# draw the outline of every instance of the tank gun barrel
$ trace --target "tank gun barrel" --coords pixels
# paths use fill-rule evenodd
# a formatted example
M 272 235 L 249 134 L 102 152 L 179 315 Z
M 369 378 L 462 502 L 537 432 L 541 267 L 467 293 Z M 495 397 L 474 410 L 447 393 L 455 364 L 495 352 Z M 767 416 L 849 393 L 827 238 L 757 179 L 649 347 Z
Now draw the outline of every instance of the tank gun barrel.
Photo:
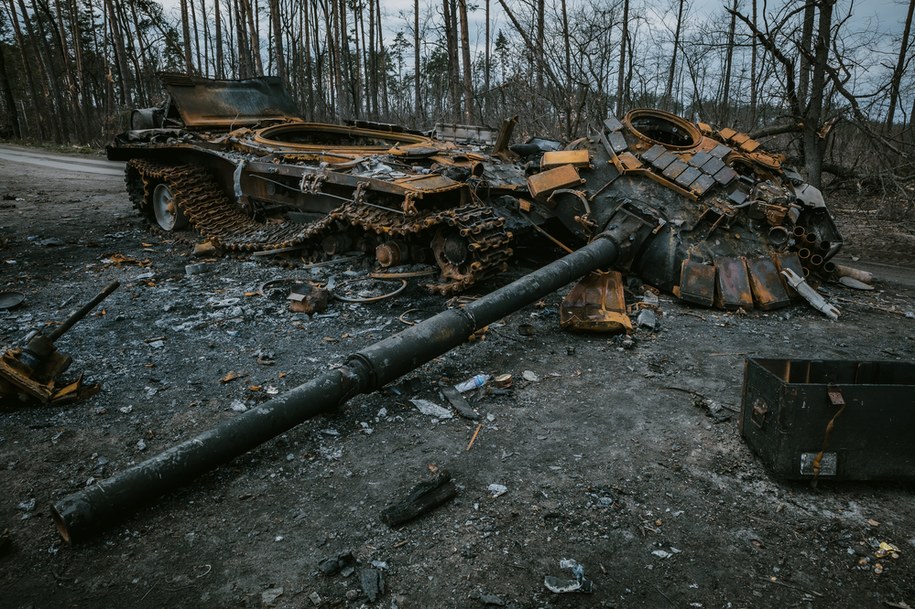
M 593 271 L 613 265 L 621 256 L 629 253 L 632 236 L 620 227 L 611 227 L 611 232 L 602 234 L 586 246 L 459 309 L 449 309 L 349 356 L 343 365 L 320 376 L 124 471 L 64 498 L 52 505 L 52 514 L 60 534 L 66 542 L 78 541 L 169 491 L 252 449 L 312 417 L 334 410 L 352 397 L 375 390 L 465 342 L 473 333 Z

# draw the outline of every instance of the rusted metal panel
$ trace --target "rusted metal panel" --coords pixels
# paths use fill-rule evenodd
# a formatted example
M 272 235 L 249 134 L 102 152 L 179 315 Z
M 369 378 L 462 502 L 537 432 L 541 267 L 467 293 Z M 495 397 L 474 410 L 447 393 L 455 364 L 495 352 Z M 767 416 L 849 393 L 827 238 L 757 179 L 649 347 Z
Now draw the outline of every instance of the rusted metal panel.
M 740 308 L 753 309 L 753 296 L 746 264 L 746 260 L 742 257 L 722 257 L 714 259 L 717 269 L 717 283 L 718 293 L 716 305 L 731 310 Z
M 721 143 L 714 145 L 716 146 L 709 151 L 711 155 L 719 158 L 723 158 L 729 154 L 734 151 L 729 147 Z
M 561 188 L 568 188 L 579 185 L 583 182 L 577 169 L 569 164 L 532 175 L 527 178 L 528 187 L 531 194 L 534 198 L 537 198 L 548 195 L 555 190 Z
M 697 262 L 687 258 L 681 265 L 681 270 L 679 295 L 682 300 L 709 307 L 713 306 L 715 298 L 715 290 L 716 266 Z
M 642 160 L 648 163 L 652 163 L 668 150 L 663 146 L 659 144 L 656 144 L 644 152 L 640 155 Z
M 715 180 L 721 184 L 726 186 L 736 179 L 737 179 L 738 175 L 731 167 L 725 166 L 721 170 L 714 174 Z
M 686 171 L 689 166 L 684 162 L 678 159 L 665 168 L 662 174 L 669 179 L 674 180 L 685 171 Z
M 178 74 L 164 74 L 161 79 L 171 98 L 172 103 L 179 113 L 186 126 L 191 128 L 208 127 L 230 127 L 250 125 L 267 120 L 279 120 L 297 117 L 296 104 L 285 91 L 279 78 L 271 77 L 236 81 L 205 79 Z
M 701 168 L 703 172 L 711 176 L 713 176 L 719 171 L 725 167 L 724 162 L 719 158 L 714 156 L 710 156 L 712 157 L 704 163 Z
M 752 139 L 748 139 L 739 146 L 742 151 L 747 153 L 751 153 L 758 149 L 761 144 L 757 141 Z
M 740 205 L 744 203 L 749 196 L 749 188 L 739 182 L 734 189 L 728 194 L 728 200 L 736 205 Z
M 735 136 L 738 132 L 734 129 L 725 127 L 719 130 L 719 135 L 723 140 L 728 140 Z
M 665 170 L 671 164 L 679 160 L 679 156 L 669 151 L 665 150 L 660 156 L 650 163 L 654 166 L 654 167 L 661 171 Z
M 750 139 L 748 135 L 744 133 L 735 133 L 730 139 L 733 143 L 740 147 Z
M 769 310 L 783 307 L 790 304 L 790 299 L 773 260 L 767 257 L 748 260 L 747 265 L 750 276 L 750 283 L 756 305 L 763 310 Z
M 692 183 L 702 175 L 701 171 L 694 167 L 687 167 L 680 175 L 675 178 L 675 181 L 680 185 L 686 188 L 690 187 Z
M 705 174 L 698 177 L 689 187 L 691 191 L 700 196 L 709 190 L 716 182 L 713 177 Z
M 623 124 L 612 114 L 603 122 L 605 128 L 609 131 L 619 131 L 624 128 Z
M 461 187 L 462 184 L 442 175 L 423 175 L 399 179 L 393 182 L 414 191 L 429 192 L 439 192 Z
M 624 169 L 629 171 L 638 169 L 643 168 L 643 164 L 641 162 L 636 156 L 629 152 L 625 152 L 619 155 L 619 159 L 622 164 Z
M 615 131 L 610 133 L 609 137 L 609 141 L 611 145 L 616 153 L 620 153 L 628 149 L 628 145 L 624 136 L 621 131 Z
M 631 321 L 627 315 L 621 274 L 615 271 L 591 273 L 576 284 L 560 304 L 560 327 L 571 330 L 616 334 L 627 333 L 632 330 Z
M 698 167 L 701 168 L 702 166 L 713 158 L 708 152 L 704 151 L 699 151 L 691 157 L 687 162 L 694 167 Z
M 570 165 L 580 168 L 585 168 L 590 166 L 590 152 L 586 149 L 578 150 L 548 151 L 543 153 L 540 166 L 542 171 L 558 167 L 564 165 Z

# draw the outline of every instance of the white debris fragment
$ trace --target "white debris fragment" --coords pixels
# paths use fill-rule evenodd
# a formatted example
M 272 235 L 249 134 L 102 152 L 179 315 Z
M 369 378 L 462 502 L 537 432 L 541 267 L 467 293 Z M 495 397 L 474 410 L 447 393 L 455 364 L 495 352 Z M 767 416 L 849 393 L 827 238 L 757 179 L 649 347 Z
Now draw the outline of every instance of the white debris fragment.
M 507 486 L 501 484 L 493 483 L 488 486 L 488 490 L 492 493 L 492 498 L 498 497 L 508 492 Z
M 451 419 L 453 416 L 450 410 L 446 409 L 439 405 L 426 399 L 415 398 L 409 400 L 422 414 L 440 419 Z

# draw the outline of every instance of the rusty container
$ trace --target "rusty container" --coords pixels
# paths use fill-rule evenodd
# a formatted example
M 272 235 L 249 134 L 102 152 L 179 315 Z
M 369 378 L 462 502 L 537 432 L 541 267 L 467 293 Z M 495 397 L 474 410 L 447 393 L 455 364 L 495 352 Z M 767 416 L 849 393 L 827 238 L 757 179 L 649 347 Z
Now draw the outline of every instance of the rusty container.
M 740 422 L 741 436 L 775 477 L 798 480 L 915 480 L 915 362 L 833 360 L 763 359 L 746 359 Z

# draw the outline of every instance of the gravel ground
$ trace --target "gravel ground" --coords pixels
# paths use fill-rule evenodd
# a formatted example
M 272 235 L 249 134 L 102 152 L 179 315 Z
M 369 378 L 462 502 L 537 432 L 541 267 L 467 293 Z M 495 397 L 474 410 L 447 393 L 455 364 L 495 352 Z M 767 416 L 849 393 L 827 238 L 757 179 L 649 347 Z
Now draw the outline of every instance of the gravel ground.
M 135 217 L 118 177 L 84 175 L 0 161 L 0 289 L 25 293 L 25 303 L 0 315 L 0 344 L 11 345 L 47 321 L 58 320 L 116 278 L 122 287 L 57 343 L 74 361 L 71 372 L 101 385 L 98 395 L 68 406 L 7 408 L 0 412 L 0 531 L 0 598 L 4 607 L 710 607 L 903 607 L 915 604 L 915 506 L 912 483 L 785 483 L 771 476 L 743 442 L 737 424 L 745 357 L 915 360 L 915 320 L 905 315 L 915 309 L 915 268 L 894 265 L 871 293 L 827 286 L 827 295 L 843 312 L 835 323 L 803 305 L 774 312 L 727 313 L 688 307 L 662 294 L 658 330 L 638 329 L 630 338 L 569 334 L 558 329 L 559 292 L 492 325 L 482 338 L 438 358 L 379 392 L 354 399 L 333 415 L 313 419 L 118 521 L 96 537 L 72 546 L 59 539 L 48 505 L 341 364 L 347 355 L 447 306 L 446 299 L 428 294 L 415 282 L 394 298 L 368 304 L 332 302 L 325 313 L 312 316 L 288 311 L 285 286 L 256 292 L 272 279 L 338 280 L 364 276 L 370 267 L 358 260 L 306 270 L 235 257 L 206 260 L 208 272 L 187 276 L 184 266 L 196 262 L 189 243 L 151 232 Z M 391 529 L 379 514 L 437 467 L 451 472 L 458 497 L 413 522 Z M 485 387 L 467 395 L 482 419 L 438 418 L 421 413 L 409 400 L 422 399 L 446 406 L 439 389 L 479 374 L 512 374 L 511 388 Z M 555 594 L 544 585 L 545 576 L 570 579 L 562 559 L 578 561 L 593 584 L 592 593 Z M 897 558 L 876 556 L 881 541 L 897 547 Z M 520 261 L 508 276 L 522 277 L 535 263 Z M 505 278 L 477 287 L 476 296 L 503 283 Z M 852 217 L 856 239 L 871 238 Z M 862 257 L 870 250 L 859 241 L 851 251 Z

